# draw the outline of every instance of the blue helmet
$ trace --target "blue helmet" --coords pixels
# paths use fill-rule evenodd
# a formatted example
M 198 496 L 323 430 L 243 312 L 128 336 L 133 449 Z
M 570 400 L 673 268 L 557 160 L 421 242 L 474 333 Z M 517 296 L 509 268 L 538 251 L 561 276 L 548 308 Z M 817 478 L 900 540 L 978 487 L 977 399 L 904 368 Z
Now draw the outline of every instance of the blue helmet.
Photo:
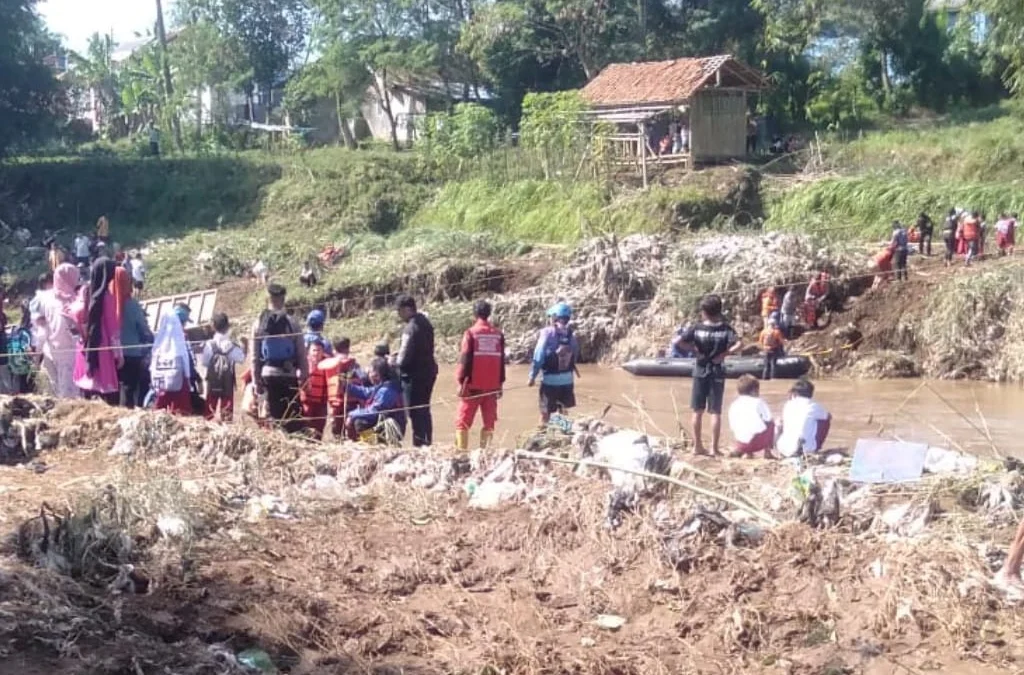
M 570 305 L 565 302 L 559 302 L 548 309 L 547 314 L 550 317 L 566 319 L 570 319 L 573 313 Z
M 311 327 L 322 327 L 326 321 L 325 313 L 319 309 L 315 309 L 308 314 L 307 319 L 307 325 Z

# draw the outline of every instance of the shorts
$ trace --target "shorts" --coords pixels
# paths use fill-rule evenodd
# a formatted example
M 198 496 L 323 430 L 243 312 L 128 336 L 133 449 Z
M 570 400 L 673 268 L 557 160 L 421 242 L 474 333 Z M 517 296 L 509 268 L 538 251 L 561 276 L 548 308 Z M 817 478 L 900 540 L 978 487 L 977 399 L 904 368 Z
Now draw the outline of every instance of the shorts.
M 539 392 L 539 405 L 541 414 L 551 414 L 566 409 L 572 408 L 576 406 L 576 401 L 574 393 L 574 385 L 549 385 L 541 384 Z
M 133 283 L 133 288 L 137 291 L 141 292 L 144 288 L 144 281 L 134 280 Z
M 706 376 L 704 377 L 694 377 L 691 396 L 691 409 L 695 412 L 707 412 L 714 415 L 721 415 L 724 401 L 725 377 Z

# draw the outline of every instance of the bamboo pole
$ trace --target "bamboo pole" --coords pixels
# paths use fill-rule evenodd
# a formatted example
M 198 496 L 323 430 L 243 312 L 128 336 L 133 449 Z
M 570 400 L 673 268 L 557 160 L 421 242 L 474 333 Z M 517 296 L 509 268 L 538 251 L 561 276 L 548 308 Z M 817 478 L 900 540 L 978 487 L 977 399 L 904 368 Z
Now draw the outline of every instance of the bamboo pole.
M 541 453 L 520 450 L 515 453 L 516 459 L 528 459 L 538 461 L 549 461 L 557 463 L 579 465 L 601 468 L 610 471 L 618 471 L 672 484 L 700 495 L 721 501 L 739 510 L 746 512 L 770 526 L 774 526 L 779 524 L 778 520 L 768 514 L 725 495 L 667 476 L 645 471 L 621 468 L 606 463 L 557 457 Z
M 642 121 L 638 126 L 639 132 L 638 145 L 638 149 L 640 153 L 641 166 L 642 182 L 643 189 L 647 190 L 648 184 L 647 160 L 646 125 Z

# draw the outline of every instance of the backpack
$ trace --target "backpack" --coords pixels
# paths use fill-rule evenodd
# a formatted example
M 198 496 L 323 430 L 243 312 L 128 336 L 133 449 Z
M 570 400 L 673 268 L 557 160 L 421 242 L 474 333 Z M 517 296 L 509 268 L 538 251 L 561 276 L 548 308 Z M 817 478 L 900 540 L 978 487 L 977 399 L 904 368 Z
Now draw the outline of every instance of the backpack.
M 274 367 L 283 367 L 287 364 L 294 361 L 296 357 L 295 342 L 291 322 L 286 314 L 282 312 L 266 312 L 261 321 L 259 333 L 262 338 L 261 349 L 261 357 L 264 363 Z
M 31 374 L 32 368 L 30 336 L 23 329 L 16 329 L 8 341 L 6 350 L 8 354 L 8 366 L 11 373 L 17 376 L 25 376 Z
M 567 328 L 564 332 L 559 331 L 554 335 L 556 343 L 553 349 L 549 346 L 544 363 L 544 371 L 550 373 L 563 373 L 573 371 L 575 364 L 575 355 L 572 346 L 573 332 L 571 328 Z
M 235 368 L 229 357 L 229 352 L 234 348 L 233 344 L 227 352 L 222 351 L 215 342 L 211 342 L 212 357 L 206 374 L 207 390 L 207 396 L 229 397 L 233 395 L 236 383 Z
M 169 355 L 162 353 L 154 353 L 153 358 L 153 365 L 151 383 L 152 389 L 159 392 L 179 392 L 185 387 L 183 367 L 180 358 L 176 355 Z

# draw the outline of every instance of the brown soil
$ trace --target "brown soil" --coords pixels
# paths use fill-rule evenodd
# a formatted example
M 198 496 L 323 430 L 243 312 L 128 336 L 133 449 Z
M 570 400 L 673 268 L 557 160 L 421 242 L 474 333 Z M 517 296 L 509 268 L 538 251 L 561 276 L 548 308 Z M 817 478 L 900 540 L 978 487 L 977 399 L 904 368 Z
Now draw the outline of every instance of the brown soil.
M 856 364 L 866 356 L 893 354 L 901 354 L 916 360 L 921 356 L 922 345 L 918 343 L 914 327 L 923 317 L 928 297 L 942 281 L 954 275 L 975 273 L 984 270 L 991 261 L 983 261 L 971 268 L 964 268 L 962 264 L 946 268 L 939 256 L 928 259 L 915 258 L 911 265 L 908 280 L 903 282 L 891 281 L 877 288 L 867 288 L 860 294 L 847 298 L 833 314 L 829 327 L 823 330 L 806 332 L 792 346 L 791 351 L 810 354 L 819 368 L 828 373 L 838 373 Z M 919 370 L 904 373 L 909 376 L 921 374 Z
M 915 543 L 853 533 L 861 528 L 852 520 L 836 530 L 816 531 L 795 522 L 775 528 L 757 548 L 725 547 L 710 538 L 679 539 L 653 525 L 658 510 L 677 518 L 685 493 L 647 500 L 613 532 L 604 528 L 607 482 L 557 469 L 557 491 L 536 501 L 489 512 L 472 511 L 459 491 L 435 493 L 388 481 L 334 498 L 292 495 L 292 520 L 245 521 L 229 495 L 289 491 L 310 475 L 313 451 L 263 435 L 253 442 L 261 465 L 255 474 L 234 444 L 208 450 L 209 427 L 186 427 L 192 447 L 147 448 L 147 456 L 125 461 L 107 456 L 119 412 L 89 403 L 67 406 L 53 423 L 78 429 L 78 448 L 43 455 L 51 470 L 39 476 L 18 467 L 0 470 L 0 513 L 12 533 L 46 501 L 57 510 L 118 481 L 113 474 L 146 466 L 163 478 L 204 479 L 221 495 L 204 497 L 214 516 L 203 522 L 191 544 L 169 557 L 155 535 L 137 534 L 137 568 L 150 582 L 145 594 L 114 594 L 93 579 L 71 580 L 20 561 L 11 545 L 0 553 L 0 672 L 111 675 L 123 673 L 218 673 L 233 672 L 216 654 L 257 646 L 268 651 L 283 671 L 294 673 L 547 673 L 612 674 L 756 672 L 785 673 L 1007 672 L 1024 657 L 1020 619 L 983 585 L 960 594 L 958 582 L 988 572 L 961 527 L 955 535 Z M 779 465 L 756 461 L 699 460 L 700 467 L 735 485 L 784 473 Z M 601 630 L 594 621 L 607 613 L 627 620 L 618 631 Z M 352 449 L 324 447 L 320 455 L 352 456 Z M 888 568 L 881 579 L 869 571 L 875 559 Z

